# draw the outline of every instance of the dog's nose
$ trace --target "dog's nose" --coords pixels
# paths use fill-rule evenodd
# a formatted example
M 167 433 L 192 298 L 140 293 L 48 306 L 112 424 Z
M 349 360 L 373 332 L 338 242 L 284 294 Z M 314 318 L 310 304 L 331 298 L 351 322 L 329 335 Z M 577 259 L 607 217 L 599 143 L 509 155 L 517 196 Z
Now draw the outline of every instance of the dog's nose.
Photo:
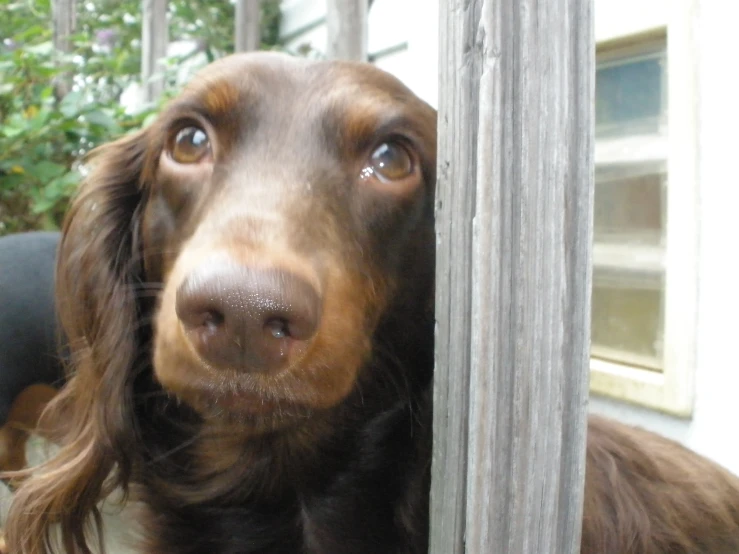
M 264 269 L 220 262 L 206 263 L 188 275 L 179 287 L 176 294 L 176 312 L 190 342 L 205 361 L 217 367 L 260 372 L 275 371 L 287 366 L 304 354 L 320 323 L 321 309 L 321 297 L 315 287 L 300 276 L 277 268 Z

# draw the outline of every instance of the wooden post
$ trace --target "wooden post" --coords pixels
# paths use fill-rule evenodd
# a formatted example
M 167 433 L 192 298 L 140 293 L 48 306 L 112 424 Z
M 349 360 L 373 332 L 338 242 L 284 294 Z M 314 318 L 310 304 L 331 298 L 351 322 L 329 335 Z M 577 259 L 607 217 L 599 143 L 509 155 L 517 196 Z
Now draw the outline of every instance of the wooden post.
M 53 44 L 56 50 L 67 53 L 71 50 L 71 44 L 69 38 L 74 32 L 76 25 L 76 4 L 75 0 L 52 0 L 52 6 L 53 28 Z
M 573 554 L 579 551 L 584 477 L 590 319 L 593 155 L 594 50 L 592 0 L 500 0 L 493 2 L 442 0 L 440 7 L 440 90 L 437 204 L 437 323 L 430 553 L 435 554 Z
M 260 0 L 237 0 L 235 8 L 235 52 L 241 52 L 259 50 L 261 43 L 260 25 L 261 17 L 261 4 Z
M 71 47 L 70 36 L 74 33 L 76 25 L 76 4 L 75 0 L 52 0 L 52 17 L 53 33 L 52 38 L 55 51 L 58 56 L 66 54 L 71 51 Z M 61 72 L 55 79 L 55 94 L 58 100 L 65 96 L 71 89 L 73 76 L 67 72 Z
M 327 55 L 328 59 L 341 59 L 357 61 L 368 61 L 368 34 L 367 30 L 368 12 L 368 0 L 327 0 L 327 24 L 328 34 Z
M 167 0 L 142 0 L 142 80 L 144 88 L 144 101 L 148 103 L 156 100 L 164 90 L 164 78 L 156 75 L 163 73 L 165 66 L 160 62 L 167 54 L 168 39 Z

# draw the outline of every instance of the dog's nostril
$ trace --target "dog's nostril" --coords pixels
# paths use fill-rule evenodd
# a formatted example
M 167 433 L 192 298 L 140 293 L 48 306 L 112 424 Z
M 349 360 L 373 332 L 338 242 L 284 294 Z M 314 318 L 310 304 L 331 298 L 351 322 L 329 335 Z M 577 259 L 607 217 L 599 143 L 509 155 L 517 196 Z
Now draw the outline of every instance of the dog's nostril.
M 307 343 L 318 330 L 321 312 L 321 299 L 315 287 L 297 275 L 278 269 L 257 269 L 218 261 L 204 264 L 186 278 L 176 292 L 176 312 L 188 340 L 202 358 L 212 365 L 248 371 L 268 371 L 287 366 L 307 349 Z
M 176 305 L 176 310 L 178 317 L 186 329 L 201 328 L 208 331 L 214 331 L 224 324 L 225 316 L 219 310 L 202 305 L 198 302 L 187 301 L 183 302 L 178 301 Z M 178 297 L 185 296 L 178 293 Z
M 201 322 L 199 324 L 203 326 L 210 331 L 215 331 L 219 326 L 223 325 L 225 319 L 222 314 L 214 310 L 210 310 L 203 313 Z
M 265 328 L 269 334 L 270 333 L 272 337 L 279 339 L 288 338 L 290 337 L 290 332 L 288 324 L 284 319 L 280 318 L 270 318 L 265 324 Z
M 206 312 L 204 322 L 206 326 L 211 327 L 216 327 L 222 325 L 225 319 L 223 315 L 219 312 L 213 310 Z

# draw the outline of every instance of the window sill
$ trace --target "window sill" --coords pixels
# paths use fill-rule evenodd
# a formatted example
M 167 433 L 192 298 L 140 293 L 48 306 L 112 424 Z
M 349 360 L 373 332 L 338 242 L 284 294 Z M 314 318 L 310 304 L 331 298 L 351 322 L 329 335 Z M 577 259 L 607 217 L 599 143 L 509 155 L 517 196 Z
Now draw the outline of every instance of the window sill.
M 591 393 L 642 406 L 682 418 L 688 418 L 692 416 L 693 407 L 692 386 L 686 379 L 680 379 L 678 375 L 622 365 L 598 359 L 592 358 L 590 363 L 591 371 L 590 389 Z

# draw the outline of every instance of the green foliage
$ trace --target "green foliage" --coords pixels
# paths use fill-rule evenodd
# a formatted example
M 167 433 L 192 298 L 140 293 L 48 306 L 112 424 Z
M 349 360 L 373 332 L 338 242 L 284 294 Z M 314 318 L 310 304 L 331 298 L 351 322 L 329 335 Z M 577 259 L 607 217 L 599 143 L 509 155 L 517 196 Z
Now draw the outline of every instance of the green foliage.
M 50 0 L 0 0 L 3 15 L 0 19 L 0 173 L 0 234 L 38 228 L 56 228 L 80 180 L 80 159 L 93 148 L 144 125 L 158 106 L 133 114 L 126 113 L 120 102 L 123 90 L 140 79 L 140 51 L 141 19 L 140 0 L 100 0 L 77 3 L 77 33 L 72 38 L 72 52 L 63 56 L 53 50 Z M 233 50 L 233 4 L 222 0 L 170 0 L 170 40 L 194 39 L 198 46 L 190 56 L 203 52 L 208 62 Z M 263 1 L 262 27 L 263 47 L 268 48 L 277 45 L 280 17 L 279 0 Z M 180 60 L 170 60 L 167 82 L 172 84 Z
M 0 72 L 2 79 L 0 90 L 0 223 L 0 233 L 17 231 L 37 227 L 52 228 L 58 226 L 68 200 L 78 185 L 80 176 L 76 163 L 80 156 L 101 143 L 143 123 L 144 113 L 137 116 L 126 115 L 118 103 L 118 99 L 111 91 L 108 98 L 98 100 L 86 86 L 72 91 L 57 100 L 54 81 L 60 67 L 74 71 L 74 64 L 68 62 L 56 64 L 52 61 L 51 45 L 49 41 L 11 51 L 0 58 Z

